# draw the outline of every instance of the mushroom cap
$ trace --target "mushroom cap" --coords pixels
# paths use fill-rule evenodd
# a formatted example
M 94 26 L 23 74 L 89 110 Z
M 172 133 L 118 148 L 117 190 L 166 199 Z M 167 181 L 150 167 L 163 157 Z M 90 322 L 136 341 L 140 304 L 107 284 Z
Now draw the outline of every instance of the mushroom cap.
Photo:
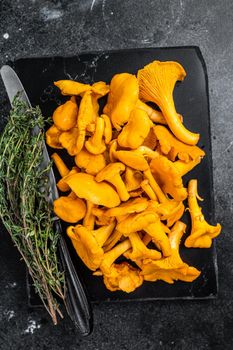
M 54 85 L 58 87 L 63 95 L 79 95 L 86 91 L 90 90 L 91 88 L 91 86 L 87 84 L 80 83 L 76 81 L 68 80 L 61 80 L 54 82 Z
M 108 85 L 104 82 L 103 81 L 99 81 L 99 82 L 94 83 L 91 88 L 93 93 L 97 95 L 99 97 L 105 96 L 109 91 L 109 85 Z
M 111 208 L 120 205 L 120 199 L 116 191 L 112 187 L 112 186 L 105 182 L 98 183 L 95 179 L 93 175 L 88 174 L 84 173 L 79 173 L 67 177 L 66 182 L 70 187 L 73 192 L 80 198 L 83 198 L 95 204 L 100 205 L 106 206 L 107 208 Z
M 62 132 L 59 138 L 59 141 L 63 147 L 64 148 L 65 148 L 70 155 L 73 156 L 77 154 L 77 147 L 76 147 L 78 136 L 79 138 L 79 131 L 77 127 L 75 127 L 67 131 Z
M 69 236 L 76 251 L 78 255 L 89 269 L 95 271 L 100 265 L 103 258 L 104 253 L 103 250 L 98 244 L 90 231 L 86 228 L 81 225 L 78 225 L 74 227 L 72 226 L 68 227 L 67 231 L 67 235 Z
M 70 100 L 57 107 L 52 116 L 54 123 L 59 130 L 63 131 L 67 131 L 74 127 L 75 127 L 77 121 L 78 111 L 78 107 L 76 103 L 72 100 Z
M 62 196 L 60 197 L 54 201 L 54 211 L 56 215 L 64 221 L 70 223 L 75 223 L 84 218 L 86 211 L 86 206 L 83 200 L 79 198 L 74 198 Z
M 60 136 L 63 133 L 54 125 L 52 125 L 46 132 L 46 142 L 49 147 L 57 149 L 62 149 L 63 147 L 59 140 Z
M 180 117 L 176 111 L 173 98 L 173 91 L 177 80 L 183 80 L 186 75 L 185 71 L 181 65 L 177 62 L 166 62 L 154 61 L 138 71 L 138 78 L 140 94 L 140 98 L 144 101 L 150 101 L 156 103 L 159 107 L 169 126 L 174 135 L 180 140 L 187 144 L 194 145 L 199 141 L 199 134 L 193 133 L 186 129 L 182 123 Z
M 115 216 L 119 216 L 127 214 L 131 214 L 137 212 L 141 212 L 145 210 L 148 207 L 149 203 L 146 198 L 137 198 L 135 199 L 126 201 L 128 202 L 123 203 L 117 207 L 109 209 L 105 212 L 105 215 L 109 217 Z
M 190 282 L 197 278 L 201 273 L 195 268 L 190 266 L 183 262 L 180 256 L 179 251 L 180 240 L 184 233 L 186 228 L 185 224 L 179 221 L 177 221 L 168 235 L 171 246 L 171 255 L 162 259 L 158 260 L 145 260 L 141 266 L 142 272 L 141 272 L 145 280 L 151 281 L 155 281 L 159 279 L 163 280 L 168 283 L 174 283 L 174 280 L 180 280 Z
M 154 125 L 153 131 L 160 145 L 162 153 L 167 155 L 170 160 L 175 161 L 177 156 L 181 161 L 188 162 L 191 160 L 195 160 L 201 158 L 199 157 L 204 157 L 205 153 L 202 149 L 197 146 L 193 146 L 187 145 L 175 138 L 175 136 L 165 127 L 160 125 L 156 125 L 155 127 Z
M 178 62 L 170 61 L 162 62 L 158 61 L 154 61 L 138 71 L 138 78 L 140 90 L 140 98 L 144 101 L 148 101 L 155 102 L 160 108 L 163 102 L 167 97 L 172 98 L 172 95 L 175 84 L 178 80 L 182 81 L 185 77 L 186 73 L 183 67 Z M 150 92 L 153 86 L 153 93 Z
M 109 164 L 97 174 L 95 178 L 97 182 L 100 182 L 105 180 L 110 179 L 121 172 L 123 172 L 125 169 L 125 165 L 119 162 L 115 162 L 117 163 L 113 163 Z
M 161 155 L 151 161 L 150 166 L 152 173 L 158 183 L 162 188 L 164 192 L 169 194 L 177 201 L 182 201 L 187 198 L 187 191 L 184 187 L 181 175 L 179 171 L 176 167 L 174 162 L 172 162 L 164 156 Z
M 110 85 L 110 90 L 107 103 L 104 108 L 104 113 L 108 115 L 111 119 L 113 126 L 118 130 L 120 130 L 122 125 L 128 121 L 130 114 L 136 103 L 138 99 L 139 90 L 138 83 L 136 76 L 128 73 L 123 73 L 117 74 L 112 78 Z
M 143 174 L 139 171 L 136 170 L 129 167 L 126 167 L 125 173 L 124 176 L 124 180 L 126 187 L 126 188 L 128 191 L 132 191 L 136 190 L 140 188 L 141 182 L 143 179 Z
M 127 262 L 123 262 L 119 264 L 113 264 L 111 268 L 111 273 L 103 276 L 103 279 L 106 287 L 111 291 L 121 290 L 127 293 L 133 292 L 134 290 L 140 286 L 143 282 L 143 276 L 139 274 L 141 273 L 139 269 L 132 266 L 128 263 Z
M 75 156 L 75 161 L 76 165 L 80 168 L 84 168 L 87 174 L 95 175 L 100 171 L 106 166 L 106 161 L 104 155 L 102 154 L 95 155 L 89 152 L 84 148 Z
M 133 149 L 137 149 L 138 147 L 142 145 L 150 130 L 152 122 L 149 118 L 147 113 L 140 109 L 136 108 L 131 111 L 130 116 L 128 122 L 123 128 L 121 132 L 118 136 L 118 143 L 121 147 L 125 147 Z
M 130 167 L 137 170 L 144 171 L 148 169 L 149 167 L 149 166 L 143 155 L 134 151 L 116 151 L 115 153 L 114 151 L 114 156 L 121 161 L 121 162 Z
M 145 211 L 138 214 L 131 214 L 124 220 L 117 224 L 116 229 L 117 230 L 121 232 L 125 235 L 127 236 L 131 233 L 143 230 L 144 228 L 153 223 L 157 221 L 159 217 L 158 216 L 157 214 L 150 211 Z

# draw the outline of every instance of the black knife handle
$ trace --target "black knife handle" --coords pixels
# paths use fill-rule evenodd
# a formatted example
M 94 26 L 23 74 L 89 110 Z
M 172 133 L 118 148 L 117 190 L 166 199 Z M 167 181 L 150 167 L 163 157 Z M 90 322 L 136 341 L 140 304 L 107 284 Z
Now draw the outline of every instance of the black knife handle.
M 66 296 L 65 300 L 68 312 L 70 317 L 83 336 L 87 336 L 91 333 L 93 326 L 93 322 L 92 309 L 89 301 L 79 278 L 77 274 L 72 261 L 65 241 L 61 235 L 59 243 L 59 247 L 60 255 L 62 266 L 65 272 L 65 278 L 67 285 Z

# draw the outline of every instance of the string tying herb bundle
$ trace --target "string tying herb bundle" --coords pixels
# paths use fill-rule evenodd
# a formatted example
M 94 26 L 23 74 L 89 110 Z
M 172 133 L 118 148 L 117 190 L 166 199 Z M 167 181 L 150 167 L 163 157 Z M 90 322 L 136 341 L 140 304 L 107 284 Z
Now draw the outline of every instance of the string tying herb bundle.
M 35 287 L 45 307 L 51 316 L 55 325 L 57 322 L 57 314 L 62 315 L 59 305 L 56 299 L 55 294 L 64 301 L 64 273 L 59 270 L 57 256 L 57 248 L 59 237 L 53 227 L 53 221 L 52 212 L 49 202 L 49 193 L 48 174 L 49 168 L 45 169 L 41 169 L 40 165 L 43 157 L 42 150 L 44 135 L 43 129 L 44 125 L 44 121 L 39 108 L 32 109 L 27 107 L 27 105 L 16 97 L 13 103 L 13 107 L 10 114 L 8 122 L 0 138 L 0 216 L 14 243 L 18 249 L 28 268 L 30 274 L 34 282 Z M 32 131 L 37 124 L 41 130 L 38 135 L 33 136 Z

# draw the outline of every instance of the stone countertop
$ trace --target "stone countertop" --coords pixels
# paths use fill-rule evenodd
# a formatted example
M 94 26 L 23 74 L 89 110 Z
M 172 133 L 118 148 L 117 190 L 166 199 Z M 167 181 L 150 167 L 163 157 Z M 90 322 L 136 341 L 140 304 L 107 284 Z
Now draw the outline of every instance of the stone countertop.
M 233 194 L 231 180 L 233 176 L 232 160 L 233 134 L 232 114 L 233 100 L 233 2 L 229 0 L 172 0 L 168 1 L 156 0 L 117 0 L 55 0 L 51 1 L 39 0 L 1 0 L 0 5 L 0 65 L 20 57 L 63 55 L 74 55 L 81 52 L 140 47 L 196 45 L 200 47 L 207 65 L 209 80 L 212 141 L 213 153 L 216 220 L 223 224 L 223 232 L 217 241 L 220 291 L 218 299 L 207 301 L 185 301 L 153 302 L 122 304 L 103 304 L 94 306 L 94 332 L 87 338 L 81 339 L 67 317 L 54 328 L 44 310 L 28 310 L 25 286 L 25 269 L 5 231 L 0 233 L 1 242 L 0 247 L 0 349 L 51 349 L 110 350 L 199 349 L 233 349 L 233 279 L 232 268 L 233 264 L 232 235 Z M 6 117 L 9 107 L 8 101 L 1 82 L 0 86 L 0 101 L 2 117 Z M 12 245 L 12 254 L 7 262 L 2 259 L 2 251 Z

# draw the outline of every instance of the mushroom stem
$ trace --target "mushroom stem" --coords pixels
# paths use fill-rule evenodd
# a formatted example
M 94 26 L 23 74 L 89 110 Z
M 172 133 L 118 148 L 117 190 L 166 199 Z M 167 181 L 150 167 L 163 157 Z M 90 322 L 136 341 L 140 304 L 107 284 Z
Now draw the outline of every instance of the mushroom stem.
M 83 220 L 83 226 L 89 229 L 89 230 L 93 230 L 95 221 L 95 217 L 92 212 L 92 209 L 96 206 L 93 203 L 88 200 L 86 201 L 87 207 L 86 214 Z
M 152 240 L 161 251 L 162 249 L 163 256 L 165 256 L 166 257 L 171 255 L 171 246 L 168 238 L 159 220 L 156 222 L 151 224 L 144 228 L 144 231 L 149 234 L 152 238 Z
M 109 156 L 110 160 L 112 163 L 115 162 L 116 158 L 115 154 L 117 149 L 117 141 L 118 140 L 114 139 L 110 142 L 109 147 Z
M 221 233 L 221 227 L 220 223 L 215 226 L 210 225 L 205 219 L 204 215 L 202 214 L 202 210 L 199 206 L 197 200 L 199 198 L 197 191 L 197 180 L 194 179 L 189 181 L 188 188 L 188 200 L 189 210 L 191 217 L 192 225 L 191 234 L 186 238 L 185 242 L 185 246 L 189 248 L 191 247 L 200 248 L 209 248 L 212 244 L 212 239 L 216 237 Z
M 57 153 L 53 153 L 51 156 L 51 157 L 53 160 L 61 177 L 63 177 L 67 175 L 68 175 L 69 171 L 68 167 L 66 165 L 61 158 Z
M 70 186 L 64 181 L 68 178 L 68 176 L 78 173 L 79 171 L 78 167 L 74 166 L 68 173 L 68 174 L 60 179 L 57 184 L 58 189 L 62 192 L 66 192 L 70 190 Z
M 102 247 L 105 243 L 111 234 L 115 226 L 115 223 L 113 223 L 107 226 L 103 226 L 96 230 L 93 230 L 92 233 L 96 240 L 99 246 Z
M 145 244 L 144 244 L 140 238 L 138 233 L 136 231 L 135 233 L 131 233 L 129 236 L 129 238 L 132 248 L 133 249 L 125 253 L 125 256 L 133 261 L 137 261 L 139 259 L 149 259 L 156 260 L 161 258 L 161 253 L 156 250 L 152 249 L 148 249 Z
M 146 233 L 143 238 L 142 240 L 143 242 L 146 246 L 151 242 L 152 238 L 148 233 Z
M 103 248 L 105 252 L 106 252 L 112 249 L 115 245 L 120 239 L 122 237 L 122 233 L 119 231 L 115 229 L 114 231 L 106 241 L 104 244 Z
M 138 100 L 136 104 L 136 107 L 145 111 L 148 115 L 151 120 L 156 123 L 163 124 L 167 124 L 166 120 L 163 115 L 160 111 L 155 110 L 145 103 L 140 100 Z
M 99 154 L 103 153 L 106 149 L 105 143 L 103 142 L 103 138 L 105 126 L 105 122 L 103 118 L 102 117 L 98 117 L 96 122 L 96 126 L 94 134 L 90 137 L 88 141 L 85 142 L 86 149 L 91 153 L 94 154 Z
M 177 136 L 177 138 L 186 144 L 192 145 L 196 145 L 199 139 L 199 134 L 196 134 L 191 132 L 185 128 L 180 119 L 179 115 L 176 111 L 175 107 L 174 102 L 169 104 L 164 104 L 161 108 L 163 114 L 171 131 Z
M 122 242 L 117 245 L 111 250 L 104 254 L 104 258 L 102 262 L 100 267 L 102 272 L 107 275 L 110 271 L 111 266 L 118 257 L 123 254 L 130 248 L 131 248 L 131 244 L 128 238 L 126 240 Z
M 154 178 L 150 170 L 148 169 L 144 171 L 144 176 L 145 174 L 146 179 L 148 179 L 150 185 L 154 191 L 159 200 L 160 203 L 165 203 L 167 200 L 167 198 L 163 192 Z
M 170 243 L 172 249 L 177 250 L 179 249 L 181 239 L 185 231 L 186 227 L 186 226 L 183 222 L 179 221 L 177 221 L 174 225 L 172 229 L 168 234 Z
M 109 144 L 112 138 L 112 128 L 111 121 L 109 117 L 107 115 L 103 114 L 102 116 L 104 120 L 104 133 L 105 143 L 108 144 Z
M 130 196 L 122 179 L 121 180 L 121 176 L 118 174 L 117 174 L 112 178 L 107 181 L 110 182 L 116 189 L 118 193 L 121 200 L 123 201 L 127 201 L 130 197 Z
M 192 212 L 193 216 L 202 216 L 202 212 L 200 207 L 199 207 L 197 199 L 198 197 L 201 198 L 198 196 L 197 187 L 197 180 L 195 179 L 193 179 L 189 181 L 188 188 L 188 203 L 190 212 Z
M 147 179 L 141 182 L 141 187 L 143 190 L 148 196 L 151 200 L 157 200 L 157 197 L 151 186 L 150 187 L 149 182 Z

